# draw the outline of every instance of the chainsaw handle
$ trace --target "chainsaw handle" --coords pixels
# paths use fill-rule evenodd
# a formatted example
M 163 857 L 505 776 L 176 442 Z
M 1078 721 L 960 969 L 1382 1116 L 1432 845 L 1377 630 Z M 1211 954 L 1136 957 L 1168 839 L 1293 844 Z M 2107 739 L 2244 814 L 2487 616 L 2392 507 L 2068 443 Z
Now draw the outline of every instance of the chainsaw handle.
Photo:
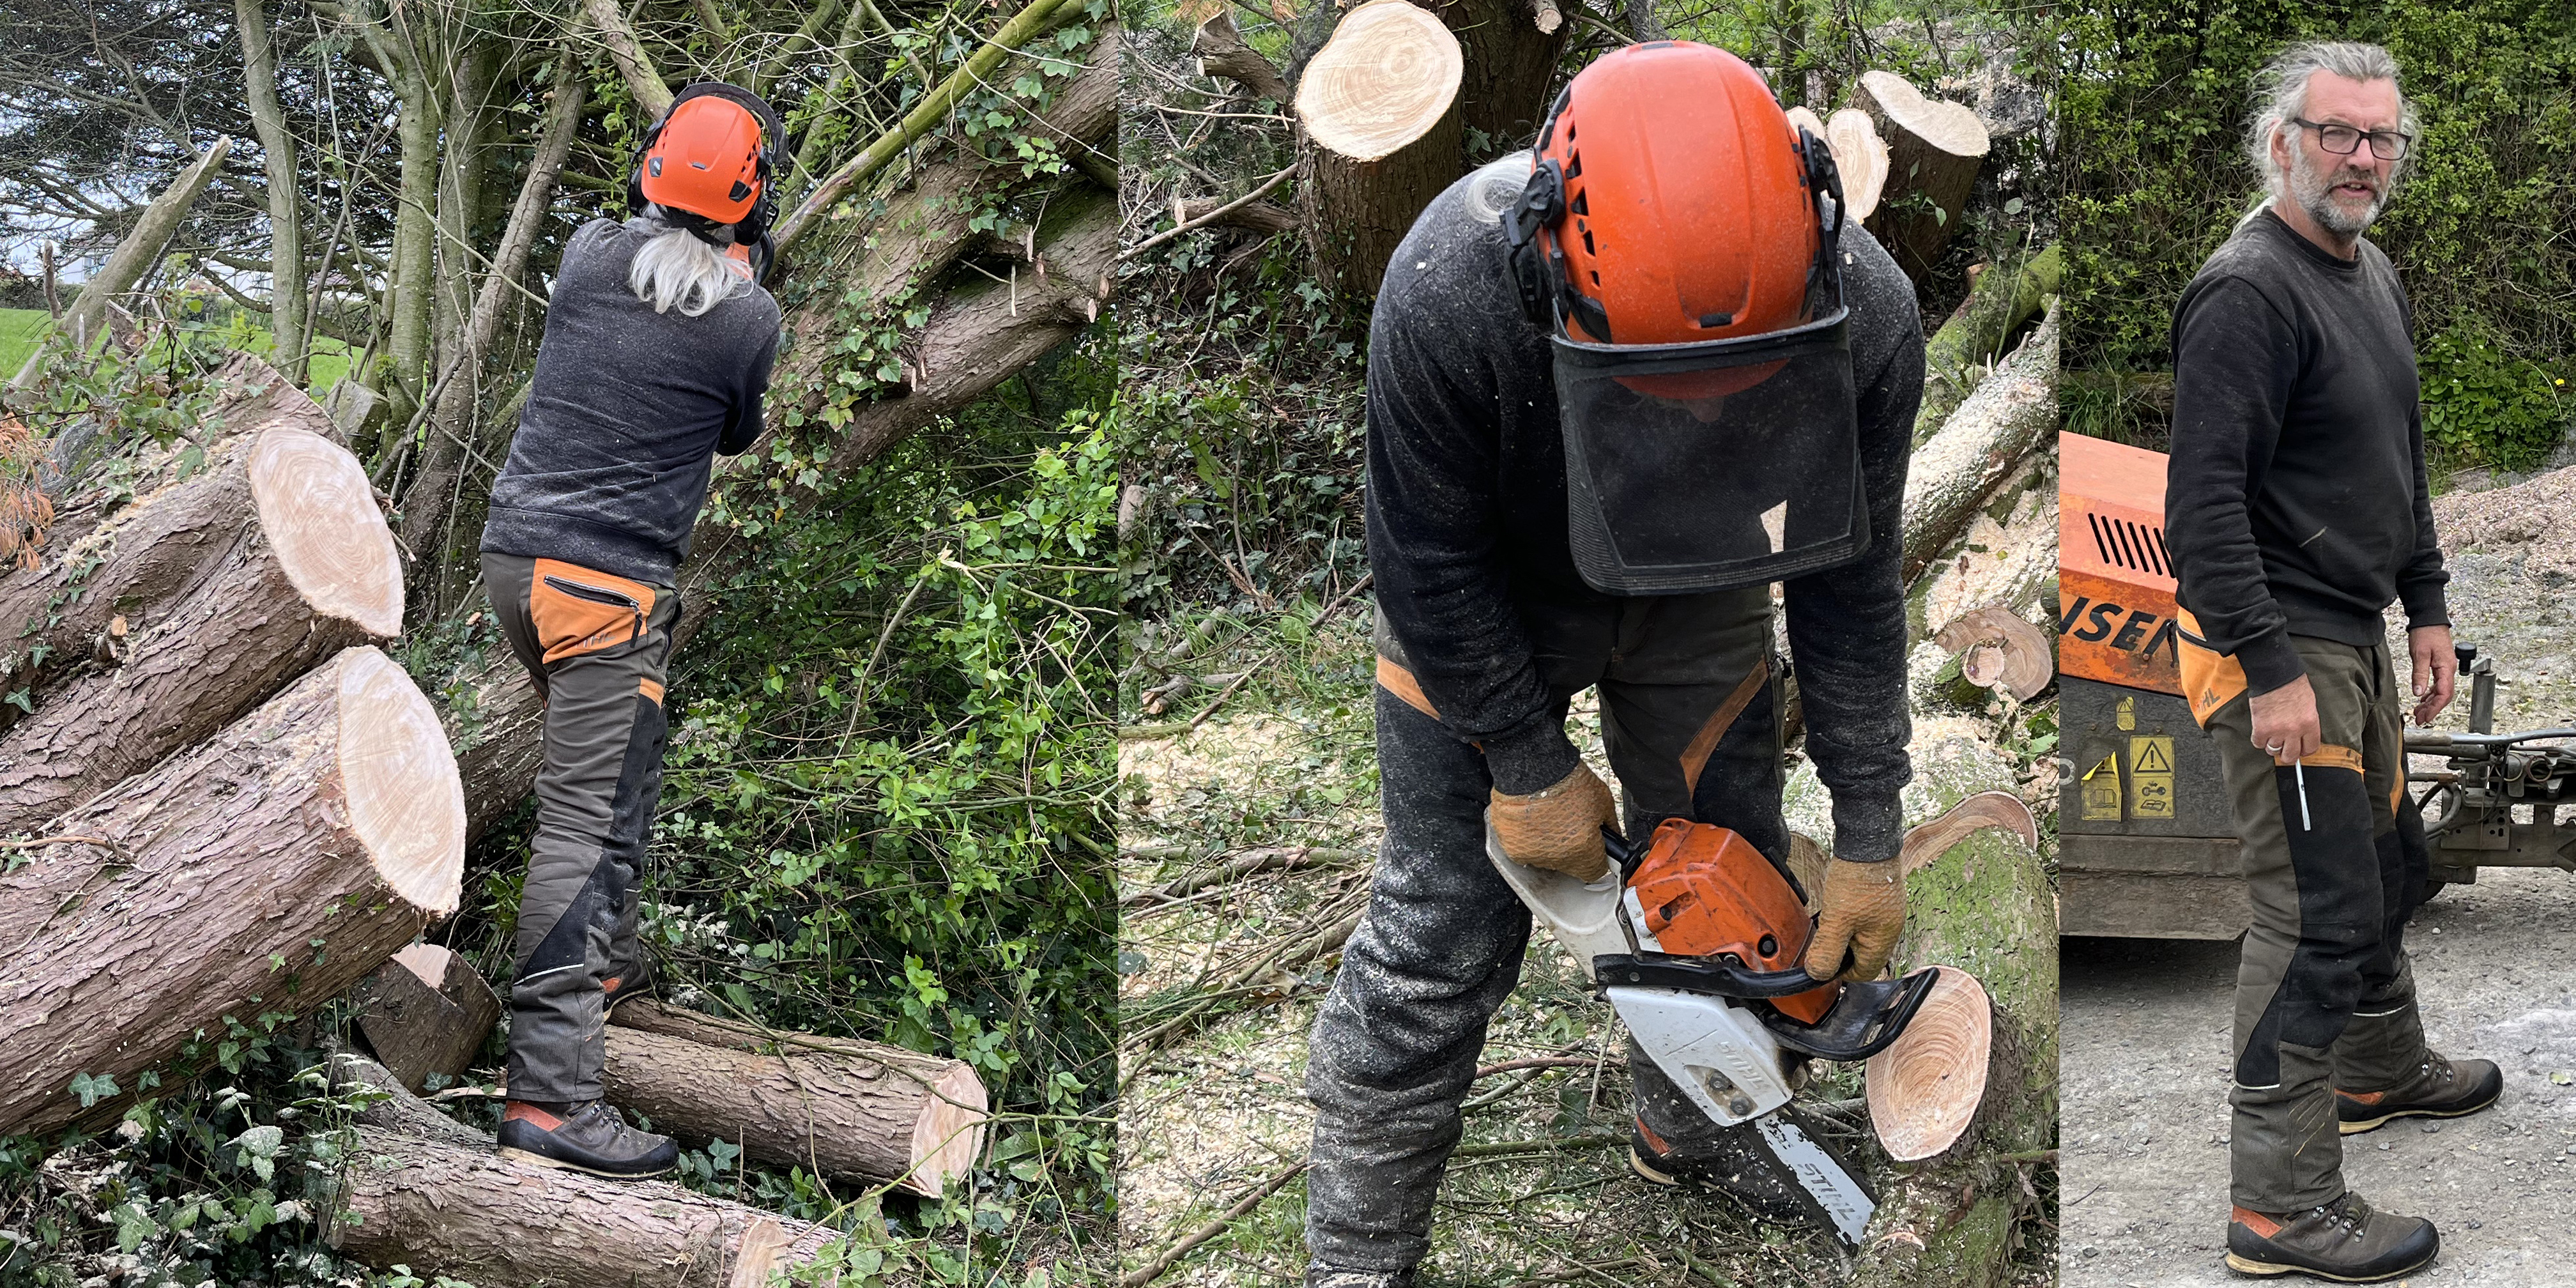
M 1618 868 L 1623 878 L 1633 873 L 1638 856 L 1621 832 L 1610 824 L 1603 824 L 1600 829 L 1606 854 L 1610 862 Z
M 1648 954 L 1632 956 L 1603 955 L 1593 958 L 1594 977 L 1605 986 L 1612 984 L 1671 988 L 1683 991 L 1746 1000 L 1781 998 L 1811 991 L 1827 984 L 1798 967 L 1769 972 L 1755 971 L 1729 961 Z
M 1929 996 L 1940 972 L 1938 967 L 1928 967 L 1903 978 L 1844 985 L 1830 1011 L 1811 1026 L 1767 1009 L 1759 1018 L 1781 1046 L 1817 1058 L 1833 1061 L 1864 1060 L 1894 1043 Z

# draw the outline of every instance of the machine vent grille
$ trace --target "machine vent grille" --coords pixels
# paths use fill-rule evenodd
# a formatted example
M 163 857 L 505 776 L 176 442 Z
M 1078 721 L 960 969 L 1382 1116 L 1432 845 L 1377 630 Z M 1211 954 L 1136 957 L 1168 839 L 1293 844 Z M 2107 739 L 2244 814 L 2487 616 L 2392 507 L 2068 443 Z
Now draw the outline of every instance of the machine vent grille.
M 2101 559 L 2106 563 L 2161 577 L 2172 577 L 2161 528 L 2093 513 L 2087 515 Z

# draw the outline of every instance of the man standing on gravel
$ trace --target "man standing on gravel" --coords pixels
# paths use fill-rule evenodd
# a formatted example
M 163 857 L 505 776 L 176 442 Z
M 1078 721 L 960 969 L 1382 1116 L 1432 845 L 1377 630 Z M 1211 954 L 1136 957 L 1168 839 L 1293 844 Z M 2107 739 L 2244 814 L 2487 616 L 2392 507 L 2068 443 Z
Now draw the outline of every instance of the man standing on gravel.
M 1379 597 L 1376 727 L 1385 832 L 1371 899 L 1311 1036 L 1307 1089 L 1317 1111 L 1307 1182 L 1308 1286 L 1406 1288 L 1428 1250 L 1434 1200 L 1491 1017 L 1515 987 L 1532 919 L 1486 856 L 1487 812 L 1508 858 L 1593 880 L 1606 870 L 1600 827 L 1623 813 L 1565 732 L 1570 699 L 1597 686 L 1608 760 L 1624 792 L 1627 836 L 1675 816 L 1729 827 L 1778 864 L 1788 857 L 1770 583 L 1780 582 L 1803 698 L 1808 754 L 1834 797 L 1834 852 L 1806 965 L 1818 978 L 1875 979 L 1904 925 L 1898 792 L 1909 776 L 1899 513 L 1925 358 L 1914 292 L 1884 250 L 1837 209 L 1822 143 L 1801 140 L 1757 73 L 1729 53 L 1690 42 L 1654 42 L 1607 54 L 1572 80 L 1536 147 L 1467 176 L 1430 203 L 1394 256 L 1372 318 L 1368 375 L 1368 546 Z M 1649 1183 L 1719 1186 L 1774 1219 L 1806 1219 L 1803 1191 L 1750 1126 L 1716 1127 L 1631 1043 L 1633 1169 Z
M 2380 614 L 2393 601 L 2406 609 L 2415 721 L 2429 723 L 2450 701 L 2455 665 L 2443 591 L 2447 579 L 2429 508 L 2409 304 L 2386 255 L 2361 236 L 2383 209 L 2416 137 L 2393 57 L 2376 45 L 2313 42 L 2287 50 L 2259 76 L 2249 149 L 2271 193 L 2182 293 L 2173 328 L 2176 380 L 2165 532 L 2178 578 L 2184 693 L 2220 749 L 2253 909 L 2236 990 L 2228 1265 L 2256 1275 L 2298 1271 L 2346 1282 L 2396 1278 L 2431 1263 L 2439 1243 L 2430 1221 L 2376 1212 L 2344 1182 L 2339 1138 L 2405 1116 L 2453 1117 L 2486 1109 L 2500 1094 L 2501 1072 L 2488 1060 L 2451 1061 L 2426 1047 L 2401 933 L 2428 878 L 2422 823 L 2404 799 L 2403 713 Z

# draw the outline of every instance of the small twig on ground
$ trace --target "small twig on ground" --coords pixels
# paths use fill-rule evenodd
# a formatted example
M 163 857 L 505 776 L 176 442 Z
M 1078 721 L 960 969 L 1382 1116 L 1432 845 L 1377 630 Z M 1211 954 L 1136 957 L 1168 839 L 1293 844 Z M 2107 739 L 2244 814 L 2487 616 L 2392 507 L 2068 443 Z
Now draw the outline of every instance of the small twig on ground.
M 1133 726 L 1121 729 L 1118 736 L 1121 741 L 1146 741 L 1185 734 L 1196 730 L 1233 694 L 1277 657 L 1283 648 L 1273 648 L 1260 656 L 1230 683 L 1191 720 L 1150 726 Z M 1339 608 L 1373 580 L 1373 573 L 1364 576 L 1329 602 L 1317 614 L 1310 625 L 1321 627 Z
M 1214 1220 L 1196 1230 L 1121 1279 L 1119 1288 L 1140 1288 L 1163 1275 L 1183 1256 L 1224 1231 L 1231 1222 L 1239 1218 L 1304 1172 L 1308 1164 L 1301 1161 L 1286 1168 L 1244 1196 Z
M 1317 847 L 1265 847 L 1248 851 L 1225 864 L 1180 876 L 1158 888 L 1122 897 L 1121 906 L 1177 901 L 1206 888 L 1226 884 L 1255 874 L 1313 865 L 1343 866 L 1369 857 L 1363 851 Z
M 1293 175 L 1297 167 L 1293 165 L 1275 174 L 1243 196 L 1153 236 L 1120 253 L 1117 259 L 1125 261 L 1190 231 L 1206 226 L 1268 194 Z

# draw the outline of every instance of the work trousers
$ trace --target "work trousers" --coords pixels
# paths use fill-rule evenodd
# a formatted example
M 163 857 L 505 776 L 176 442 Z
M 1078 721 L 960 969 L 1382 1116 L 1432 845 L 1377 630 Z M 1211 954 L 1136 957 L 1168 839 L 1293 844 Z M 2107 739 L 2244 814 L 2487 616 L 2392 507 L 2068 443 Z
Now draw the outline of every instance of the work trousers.
M 1444 728 L 1405 665 L 1402 648 L 1380 628 L 1376 725 L 1385 830 L 1368 905 L 1311 1034 L 1306 1090 L 1317 1111 L 1307 1179 L 1306 1239 L 1316 1264 L 1355 1270 L 1403 1270 L 1425 1257 L 1438 1181 L 1461 1134 L 1461 1110 L 1491 1018 L 1517 983 L 1532 918 L 1486 857 L 1484 815 L 1492 785 L 1483 756 L 1470 741 Z M 1641 839 L 1668 816 L 1733 828 L 1776 862 L 1786 862 L 1777 668 L 1771 656 L 1769 592 L 1759 587 L 1711 595 L 1631 599 L 1604 606 L 1523 609 L 1558 720 L 1581 689 L 1598 686 L 1607 756 L 1622 790 L 1626 834 Z M 1671 1142 L 1706 1142 L 1723 1130 L 1700 1115 L 1631 1041 L 1628 1061 L 1646 1127 Z
M 2203 720 L 2218 743 L 2253 913 L 2241 952 L 2236 998 L 2230 1147 L 2234 1204 L 2275 1214 L 2316 1207 L 2345 1193 L 2334 1090 L 2381 1091 L 2404 1083 L 2424 1057 L 2425 1043 L 2401 933 L 2426 888 L 2428 857 L 2420 818 L 2405 799 L 2402 701 L 2387 649 L 2293 636 L 2319 709 L 2323 748 L 2296 767 L 2279 766 L 2253 742 L 2250 702 L 2231 660 L 2186 648 L 2186 689 L 2205 697 L 2228 694 Z M 2220 673 L 2218 684 L 2190 682 L 2203 668 Z
M 680 597 L 670 585 L 633 581 L 560 561 L 487 553 L 481 557 L 488 593 L 504 634 L 545 703 L 543 758 L 535 781 L 537 817 L 514 943 L 507 1087 L 513 1099 L 572 1103 L 601 1097 L 606 998 L 613 989 L 637 982 L 644 965 L 637 941 L 638 888 L 660 785 L 666 730 L 664 688 Z

